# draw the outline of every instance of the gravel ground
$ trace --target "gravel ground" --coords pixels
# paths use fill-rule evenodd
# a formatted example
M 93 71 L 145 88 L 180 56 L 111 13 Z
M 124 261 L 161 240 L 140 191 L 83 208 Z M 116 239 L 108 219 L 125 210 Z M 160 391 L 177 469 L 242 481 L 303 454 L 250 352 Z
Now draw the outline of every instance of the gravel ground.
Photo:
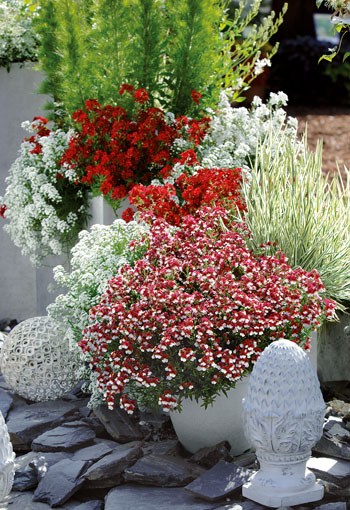
M 344 178 L 345 176 L 344 164 L 350 170 L 350 108 L 329 107 L 327 108 L 314 108 L 309 110 L 304 107 L 294 107 L 288 109 L 288 114 L 298 118 L 299 124 L 299 132 L 303 132 L 307 125 L 309 147 L 314 150 L 319 139 L 323 139 L 323 170 L 326 175 L 328 173 L 333 174 L 337 172 L 337 164 Z

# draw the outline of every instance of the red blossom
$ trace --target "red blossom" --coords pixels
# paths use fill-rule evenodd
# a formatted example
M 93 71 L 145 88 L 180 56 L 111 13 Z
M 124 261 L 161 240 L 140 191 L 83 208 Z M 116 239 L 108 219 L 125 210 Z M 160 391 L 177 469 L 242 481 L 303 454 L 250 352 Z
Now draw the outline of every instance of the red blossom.
M 242 174 L 240 168 L 232 169 L 209 169 L 205 168 L 199 170 L 195 175 L 191 176 L 185 173 L 180 176 L 176 181 L 175 186 L 169 184 L 162 186 L 147 186 L 139 185 L 134 187 L 131 192 L 129 198 L 131 203 L 142 213 L 148 212 L 152 212 L 153 217 L 164 218 L 169 224 L 178 226 L 186 215 L 195 213 L 201 206 L 216 206 L 223 205 L 243 212 L 247 209 L 241 195 Z M 174 200 L 175 196 L 181 196 L 181 206 Z M 194 151 L 186 151 L 191 153 Z
M 3 218 L 5 218 L 5 213 L 7 206 L 6 208 L 6 204 L 2 204 L 1 206 L 0 204 L 0 216 Z
M 134 93 L 134 98 L 136 103 L 142 104 L 146 103 L 149 99 L 149 96 L 146 90 L 141 88 L 142 89 L 137 89 Z
M 131 207 L 128 207 L 122 214 L 122 219 L 126 222 L 128 223 L 133 220 L 135 212 Z
M 202 95 L 202 94 L 194 90 L 192 90 L 191 93 L 192 101 L 197 104 L 201 103 L 200 102 L 200 98 L 204 97 Z
M 130 93 L 134 91 L 134 87 L 132 85 L 124 83 L 125 84 L 122 84 L 120 89 L 119 91 L 119 95 L 123 95 L 125 91 L 130 92 Z
M 176 126 L 172 126 L 167 123 L 163 112 L 157 108 L 140 109 L 131 118 L 122 107 L 108 105 L 102 108 L 94 99 L 86 102 L 86 111 L 79 110 L 73 114 L 73 119 L 79 130 L 72 138 L 68 147 L 59 164 L 66 164 L 79 172 L 81 181 L 89 184 L 100 183 L 100 192 L 117 200 L 125 197 L 136 183 L 147 183 L 174 163 L 171 151 L 173 141 L 181 135 Z M 142 88 L 135 92 L 141 101 L 146 100 L 146 93 Z M 124 85 L 124 89 L 129 90 L 131 86 Z

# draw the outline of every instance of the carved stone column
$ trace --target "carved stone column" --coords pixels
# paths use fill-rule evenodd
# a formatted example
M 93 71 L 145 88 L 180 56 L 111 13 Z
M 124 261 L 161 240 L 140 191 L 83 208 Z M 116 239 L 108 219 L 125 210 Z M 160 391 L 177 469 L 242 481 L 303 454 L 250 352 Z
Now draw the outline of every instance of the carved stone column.
M 254 367 L 248 386 L 247 395 L 243 404 L 243 417 L 246 435 L 256 449 L 257 457 L 260 463 L 260 469 L 243 488 L 243 495 L 263 505 L 274 507 L 302 504 L 322 499 L 324 488 L 315 482 L 315 477 L 305 466 L 311 454 L 311 449 L 321 436 L 326 406 L 323 399 L 316 373 L 308 357 L 300 347 L 287 339 L 274 342 L 266 348 Z
M 2 414 L 0 410 L 0 503 L 9 494 L 12 488 L 14 477 L 15 470 L 14 467 L 14 461 L 15 455 L 13 451 L 8 432 L 8 431 Z

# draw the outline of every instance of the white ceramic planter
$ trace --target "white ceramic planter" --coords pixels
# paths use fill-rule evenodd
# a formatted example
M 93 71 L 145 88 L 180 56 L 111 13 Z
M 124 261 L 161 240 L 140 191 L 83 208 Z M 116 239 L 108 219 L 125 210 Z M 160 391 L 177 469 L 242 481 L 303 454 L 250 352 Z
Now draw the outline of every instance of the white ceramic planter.
M 350 315 L 338 312 L 339 318 L 339 322 L 326 322 L 320 336 L 318 354 L 318 363 L 317 370 L 318 376 L 321 382 L 334 381 L 350 381 Z
M 194 453 L 201 448 L 211 446 L 225 440 L 229 441 L 232 455 L 239 455 L 249 448 L 249 443 L 244 434 L 242 415 L 242 400 L 245 396 L 248 384 L 249 377 L 246 377 L 237 383 L 235 388 L 228 391 L 228 398 L 223 394 L 216 398 L 212 406 L 208 406 L 207 409 L 201 406 L 201 400 L 197 404 L 195 400 L 185 399 L 182 404 L 182 412 L 171 412 L 170 417 L 179 440 L 182 444 L 189 452 Z
M 115 212 L 110 205 L 107 204 L 102 195 L 101 196 L 93 197 L 90 200 L 89 214 L 91 215 L 88 226 L 89 228 L 95 224 L 107 225 L 111 225 L 115 219 L 122 217 L 122 214 L 126 209 L 130 207 L 129 199 L 127 198 L 122 200 L 120 208 Z
M 239 455 L 249 448 L 250 444 L 246 438 L 244 432 L 242 414 L 243 409 L 242 402 L 248 386 L 249 375 L 235 385 L 237 386 L 228 392 L 228 398 L 223 394 L 215 400 L 213 405 L 206 408 L 201 406 L 202 401 L 197 402 L 194 400 L 186 399 L 183 401 L 181 413 L 177 412 L 171 412 L 170 417 L 179 440 L 186 449 L 192 453 L 196 452 L 198 449 L 214 445 L 221 441 L 226 440 L 230 442 L 232 455 Z M 308 356 L 316 371 L 317 368 L 317 333 L 313 332 L 311 336 L 311 348 Z

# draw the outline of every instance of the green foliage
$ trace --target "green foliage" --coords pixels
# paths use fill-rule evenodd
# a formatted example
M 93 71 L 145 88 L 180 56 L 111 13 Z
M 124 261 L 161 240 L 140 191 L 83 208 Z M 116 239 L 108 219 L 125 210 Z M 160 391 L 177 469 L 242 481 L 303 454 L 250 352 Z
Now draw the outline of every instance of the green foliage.
M 41 93 L 50 95 L 52 98 L 52 102 L 47 104 L 47 109 L 54 109 L 54 103 L 62 99 L 62 78 L 60 72 L 62 57 L 59 53 L 58 33 L 60 28 L 58 18 L 55 0 L 41 0 L 41 4 L 40 16 L 36 23 L 36 30 L 40 37 L 41 43 L 38 56 L 41 66 L 45 71 L 46 78 L 41 84 L 39 91 Z
M 339 308 L 343 309 L 343 303 L 350 300 L 350 274 L 349 270 L 350 250 L 350 203 L 350 174 L 345 184 L 339 176 L 326 179 L 322 173 L 322 149 L 320 144 L 314 153 L 308 150 L 305 143 L 289 140 L 283 132 L 277 137 L 272 135 L 257 151 L 257 156 L 250 183 L 243 186 L 243 195 L 247 203 L 247 214 L 244 219 L 252 232 L 251 247 L 255 249 L 267 241 L 274 243 L 287 255 L 290 264 L 293 268 L 300 267 L 306 270 L 316 269 L 319 273 L 326 289 L 327 295 L 337 301 Z M 273 150 L 277 145 L 285 148 L 282 152 Z
M 219 94 L 223 86 L 234 88 L 234 100 L 239 100 L 243 92 L 261 68 L 258 60 L 262 49 L 281 23 L 283 13 L 274 21 L 274 14 L 269 15 L 259 27 L 253 25 L 248 36 L 243 38 L 243 33 L 258 13 L 261 0 L 256 0 L 248 11 L 244 12 L 244 2 L 235 10 L 233 20 L 228 17 L 228 0 L 40 0 L 41 9 L 37 29 L 42 41 L 40 56 L 41 67 L 48 77 L 41 90 L 51 94 L 56 107 L 61 104 L 68 114 L 82 107 L 85 99 L 96 98 L 102 105 L 118 103 L 130 112 L 133 106 L 129 95 L 119 96 L 121 83 L 130 83 L 136 88 L 145 88 L 150 96 L 150 105 L 160 106 L 176 114 L 192 114 L 195 106 L 191 98 L 191 91 L 196 90 L 203 93 L 203 106 L 216 106 Z M 266 53 L 267 59 L 276 51 L 276 47 Z

